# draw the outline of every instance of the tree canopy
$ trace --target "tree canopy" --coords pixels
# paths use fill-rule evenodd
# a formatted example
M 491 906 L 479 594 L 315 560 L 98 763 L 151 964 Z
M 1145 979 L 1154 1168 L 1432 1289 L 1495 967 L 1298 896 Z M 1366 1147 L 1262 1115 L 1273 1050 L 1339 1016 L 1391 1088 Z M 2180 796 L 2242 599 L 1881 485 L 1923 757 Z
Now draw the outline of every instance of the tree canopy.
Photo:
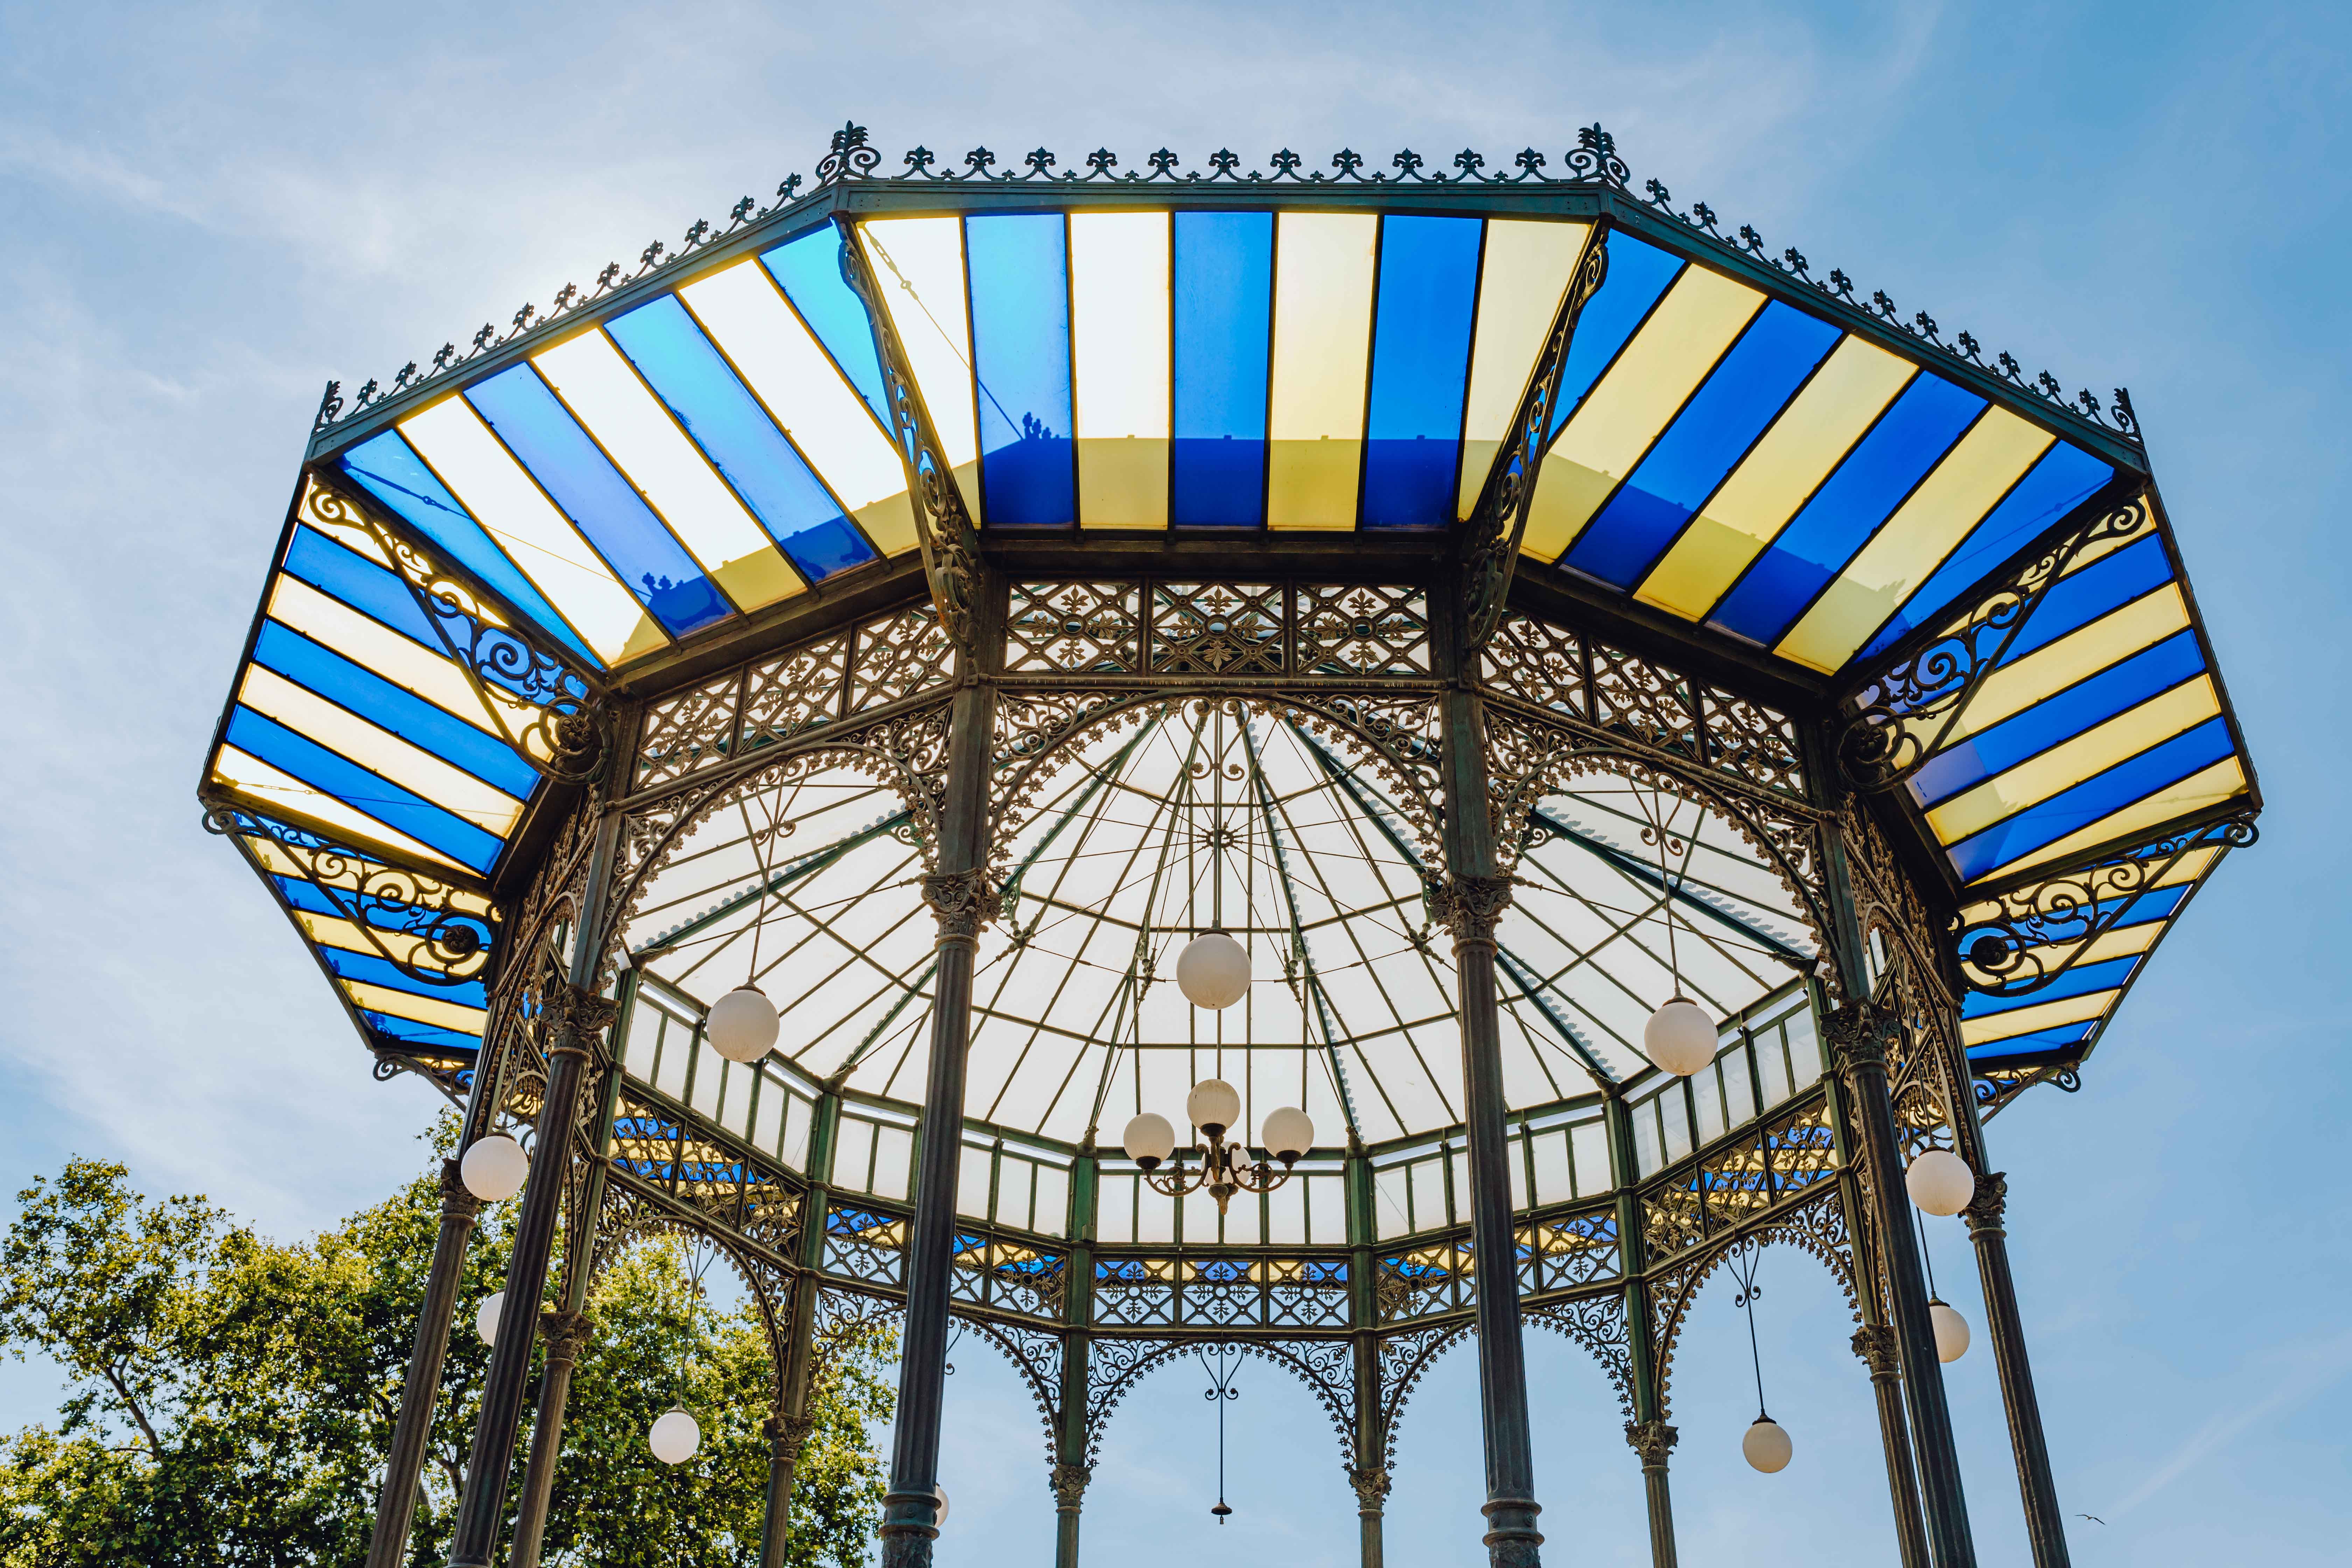
M 57 1418 L 0 1438 L 0 1568 L 117 1568 L 129 1563 L 233 1568 L 358 1564 L 363 1557 L 438 1224 L 441 1196 L 434 1173 L 307 1241 L 285 1245 L 259 1237 L 199 1196 L 143 1197 L 121 1165 L 79 1158 L 19 1194 L 20 1212 L 0 1245 L 0 1337 L 16 1356 L 47 1356 L 68 1384 Z M 587 1305 L 595 1328 L 574 1374 L 545 1535 L 544 1563 L 623 1568 L 756 1563 L 770 1449 L 761 1431 L 773 1386 L 765 1342 L 751 1304 L 713 1299 L 692 1276 L 685 1243 L 656 1238 L 601 1271 Z M 798 1467 L 791 1520 L 793 1568 L 856 1568 L 878 1515 L 884 1471 L 870 1434 L 891 1415 L 892 1390 L 882 1374 L 896 1348 L 881 1331 L 820 1366 L 809 1412 L 816 1426 Z M 457 1494 L 489 1352 L 471 1327 L 477 1306 L 506 1276 L 512 1205 L 488 1210 L 473 1232 L 408 1553 L 414 1568 L 446 1563 Z M 693 1411 L 704 1434 L 698 1453 L 676 1468 L 654 1461 L 645 1434 L 674 1403 Z

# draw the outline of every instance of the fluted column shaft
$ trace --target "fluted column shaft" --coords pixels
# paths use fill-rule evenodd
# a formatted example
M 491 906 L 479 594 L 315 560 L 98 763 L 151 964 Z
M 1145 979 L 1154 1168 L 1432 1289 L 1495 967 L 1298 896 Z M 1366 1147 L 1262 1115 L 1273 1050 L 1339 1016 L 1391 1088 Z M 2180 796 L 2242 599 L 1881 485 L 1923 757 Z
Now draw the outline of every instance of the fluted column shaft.
M 538 1568 L 555 1467 L 560 1451 L 569 1387 L 578 1359 L 592 1331 L 592 1323 L 584 1311 L 549 1311 L 540 1317 L 540 1331 L 548 1343 L 521 1496 L 519 1503 L 509 1559 L 510 1568 Z
M 1866 1323 L 1856 1330 L 1852 1342 L 1855 1352 L 1868 1366 L 1881 1433 L 1902 1568 L 1932 1568 L 1916 1485 L 1900 1380 L 1900 1355 L 1895 1331 L 1885 1325 Z
M 2069 1568 L 2070 1555 L 2057 1499 L 2005 1242 L 2006 1175 L 1995 1172 L 1979 1175 L 1974 1199 L 1964 1211 L 1979 1269 L 1990 1339 L 2017 1468 L 2035 1568 Z
M 1626 1438 L 1640 1458 L 1643 1480 L 1654 1568 L 1676 1568 L 1678 1558 L 1673 1521 L 1668 1464 L 1670 1452 L 1677 1441 L 1677 1429 L 1662 1420 L 1626 1423 Z
M 406 1558 L 423 1459 L 428 1443 L 467 1248 L 481 1204 L 464 1188 L 457 1159 L 445 1160 L 440 1175 L 442 1210 L 415 1337 L 391 1441 L 384 1477 L 365 1563 L 367 1568 L 397 1568 Z

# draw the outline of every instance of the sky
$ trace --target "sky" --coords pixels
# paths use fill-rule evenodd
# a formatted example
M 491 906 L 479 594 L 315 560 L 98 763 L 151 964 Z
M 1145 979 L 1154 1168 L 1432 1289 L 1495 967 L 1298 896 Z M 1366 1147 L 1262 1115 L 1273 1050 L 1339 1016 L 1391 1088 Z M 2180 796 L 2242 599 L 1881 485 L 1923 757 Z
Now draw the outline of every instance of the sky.
M 852 116 L 885 148 L 1151 152 L 1394 151 L 1560 152 L 1597 120 L 1633 170 L 1762 233 L 2074 385 L 2129 387 L 2268 801 L 2260 846 L 2233 858 L 2180 923 L 2071 1095 L 2036 1089 L 1988 1130 L 2011 1188 L 2011 1247 L 2075 1563 L 2336 1563 L 2352 1530 L 2343 1409 L 2352 1372 L 2352 1268 L 2336 1147 L 2352 1079 L 2333 982 L 2347 942 L 2346 835 L 2330 827 L 2346 777 L 2347 245 L 2350 20 L 2332 5 L 20 5 L 0 10 L 0 657 L 8 678 L 0 867 L 0 1194 L 80 1152 L 121 1160 L 149 1192 L 202 1191 L 269 1234 L 298 1237 L 380 1196 L 419 1167 L 435 1097 L 415 1079 L 379 1085 L 301 946 L 228 847 L 202 833 L 193 793 L 325 379 L 357 385 L 779 183 Z M 1685 1562 L 1842 1565 L 1891 1561 L 1891 1523 L 1868 1388 L 1843 1305 L 1816 1263 L 1768 1252 L 1757 1319 L 1766 1400 L 1797 1446 L 1784 1473 L 1756 1475 L 1738 1457 L 1757 1391 L 1727 1275 L 1708 1286 L 1675 1363 L 1675 1508 Z M 1227 1413 L 1229 1525 L 1214 1525 L 1215 1417 L 1199 1366 L 1162 1371 L 1111 1422 L 1087 1501 L 1088 1560 L 1223 1552 L 1315 1568 L 1352 1562 L 1357 1531 L 1337 1439 L 1301 1387 L 1252 1363 Z M 1539 1489 L 1552 1563 L 1646 1563 L 1639 1473 L 1601 1373 L 1567 1342 L 1537 1333 L 1529 1350 Z M 1039 1421 L 992 1350 L 958 1346 L 941 1473 L 955 1503 L 942 1560 L 991 1567 L 1046 1561 L 1053 1525 Z M 1482 1562 L 1474 1351 L 1444 1360 L 1412 1399 L 1389 1508 L 1391 1561 L 1430 1568 Z M 1927 1221 L 1939 1281 L 1979 1338 L 1947 1375 L 1981 1561 L 2028 1562 L 2018 1494 L 1961 1223 Z M 53 1412 L 54 1376 L 6 1363 L 0 1425 Z

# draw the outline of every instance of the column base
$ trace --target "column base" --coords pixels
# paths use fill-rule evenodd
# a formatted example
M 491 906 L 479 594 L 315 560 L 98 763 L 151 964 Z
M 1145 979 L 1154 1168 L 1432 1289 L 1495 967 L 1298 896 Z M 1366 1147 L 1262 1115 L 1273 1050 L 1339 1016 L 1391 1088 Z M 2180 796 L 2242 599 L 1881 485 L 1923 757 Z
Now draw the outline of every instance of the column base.
M 1541 1507 L 1531 1499 L 1490 1499 L 1481 1510 L 1491 1527 L 1482 1541 L 1487 1548 L 1490 1568 L 1539 1568 L 1539 1548 L 1545 1537 L 1535 1524 Z

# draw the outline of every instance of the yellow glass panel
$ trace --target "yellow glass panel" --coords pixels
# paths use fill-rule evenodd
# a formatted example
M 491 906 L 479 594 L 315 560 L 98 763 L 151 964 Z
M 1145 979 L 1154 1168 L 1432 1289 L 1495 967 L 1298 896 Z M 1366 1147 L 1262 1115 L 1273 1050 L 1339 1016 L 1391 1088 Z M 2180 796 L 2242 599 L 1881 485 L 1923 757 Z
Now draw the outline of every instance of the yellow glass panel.
M 1781 531 L 1915 373 L 1910 363 L 1856 337 L 1844 339 L 1638 587 L 1636 598 L 1692 620 L 1702 620 L 1754 559 Z
M 680 297 L 822 479 L 886 555 L 910 550 L 917 544 L 903 458 L 863 400 L 845 381 L 758 262 L 747 259 L 680 289 Z
M 2043 801 L 2218 714 L 2218 695 L 2209 677 L 2198 679 L 2158 695 L 1978 784 L 1927 814 L 1927 820 L 1942 843 L 1949 845 Z
M 386 987 L 353 981 L 344 981 L 345 988 L 356 1005 L 369 1011 L 478 1036 L 485 1026 L 486 1011 L 439 998 L 421 996 Z
M 2060 861 L 2099 844 L 2122 839 L 2244 794 L 2249 786 L 2238 759 L 2231 756 L 2160 792 L 2099 819 L 2075 833 L 1988 872 L 1976 879 L 1979 883 L 2010 876 L 2035 866 Z
M 1717 273 L 1693 265 L 1684 272 L 1558 437 L 1543 462 L 1522 549 L 1542 560 L 1554 561 L 1567 551 L 1619 482 L 1629 473 L 1766 300 L 1762 294 Z
M 533 357 L 534 364 L 674 533 L 739 608 L 754 609 L 803 591 L 803 581 L 601 330 L 590 330 Z
M 263 667 L 248 666 L 237 695 L 241 702 L 379 775 L 503 838 L 510 831 L 522 808 L 521 801 Z
M 2151 532 L 2144 528 L 2128 533 L 2109 536 L 2086 546 L 2071 560 L 2061 575 L 2069 577 L 2116 551 L 2151 537 Z
M 2186 601 L 2177 584 L 2168 584 L 2000 668 L 1988 676 L 1955 726 L 1948 745 L 1987 729 L 2189 626 Z
M 1998 406 L 1989 409 L 1877 531 L 1775 649 L 1780 655 L 1827 673 L 1836 672 L 1915 591 L 2054 441 L 2053 437 Z
M 267 607 L 268 616 L 352 660 L 488 733 L 499 733 L 472 685 L 455 663 L 290 576 L 281 574 L 274 580 Z M 537 710 L 510 699 L 503 700 L 518 728 L 534 718 Z
M 661 629 L 500 444 L 464 399 L 454 395 L 401 423 L 400 429 L 463 504 L 602 658 L 615 664 L 668 641 Z
M 1486 225 L 1465 412 L 1464 460 L 1457 508 L 1459 517 L 1467 518 L 1503 444 L 1590 231 L 1590 224 L 1491 218 Z
M 1166 212 L 1074 214 L 1069 217 L 1073 348 L 1081 525 L 1163 528 L 1167 522 L 1171 419 L 1170 216 Z
M 356 889 L 364 879 L 379 868 L 383 863 L 352 857 L 342 858 L 343 869 L 330 875 L 304 864 L 268 838 L 243 838 L 242 843 L 270 872 L 346 889 Z M 492 910 L 490 900 L 452 888 L 448 895 L 452 907 L 463 912 L 487 918 Z
M 1268 527 L 1277 529 L 1352 529 L 1355 525 L 1368 378 L 1378 218 L 1370 215 L 1282 212 L 1277 218 L 1269 426 Z
M 262 803 L 273 804 L 351 838 L 357 844 L 387 847 L 422 863 L 444 867 L 469 878 L 474 873 L 446 856 L 241 751 L 233 745 L 223 745 L 214 767 L 214 777 Z
M 2093 1020 L 2107 1013 L 2120 992 L 2109 989 L 1961 1021 L 1963 1045 L 1973 1046 L 2030 1034 L 2041 1029 Z
M 859 226 L 885 304 L 917 380 L 940 441 L 958 470 L 976 462 L 978 449 L 961 218 L 948 216 L 867 220 Z

